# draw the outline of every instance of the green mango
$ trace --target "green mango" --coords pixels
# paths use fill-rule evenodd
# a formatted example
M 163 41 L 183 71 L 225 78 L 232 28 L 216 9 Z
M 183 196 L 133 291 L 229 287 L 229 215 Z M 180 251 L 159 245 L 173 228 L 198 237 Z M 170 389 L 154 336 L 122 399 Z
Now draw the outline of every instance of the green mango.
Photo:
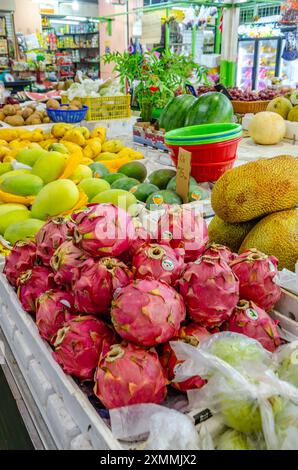
M 34 239 L 35 235 L 41 228 L 45 222 L 37 219 L 31 218 L 25 220 L 19 221 L 8 226 L 4 234 L 4 238 L 13 245 L 18 241 L 23 240 L 30 239 Z
M 49 217 L 53 217 L 71 209 L 78 202 L 79 196 L 79 191 L 75 183 L 68 179 L 61 179 L 56 181 L 51 182 L 43 187 L 33 202 L 31 210 L 33 219 L 34 218 L 45 220 Z
M 13 168 L 11 164 L 12 163 L 0 163 L 0 175 L 2 175 L 13 170 Z
M 23 196 L 37 195 L 44 185 L 42 179 L 37 176 L 30 174 L 19 174 L 17 175 L 13 175 L 4 179 L 0 184 L 0 189 L 5 192 L 13 194 Z
M 20 221 L 26 220 L 26 219 L 30 218 L 31 214 L 31 212 L 27 209 L 23 210 L 18 210 L 10 212 L 1 216 L 0 217 L 0 234 L 3 236 L 6 230 L 10 225 Z
M 84 191 L 87 196 L 89 201 L 90 201 L 99 193 L 110 189 L 110 185 L 108 182 L 101 178 L 87 178 L 85 179 L 84 179 L 79 183 L 78 188 Z
M 41 148 L 23 148 L 17 153 L 16 158 L 17 161 L 31 167 L 35 164 L 38 159 L 48 153 L 47 152 L 47 151 Z
M 45 156 L 40 157 L 34 165 L 32 169 L 32 174 L 39 176 L 43 181 L 46 184 L 58 179 L 61 174 L 62 174 L 66 164 L 65 154 L 59 153 L 61 152 L 52 151 L 50 152 L 46 152 Z
M 27 209 L 27 207 L 25 205 L 13 203 L 4 203 L 6 204 L 2 204 L 0 208 L 0 217 L 13 211 L 22 211 Z

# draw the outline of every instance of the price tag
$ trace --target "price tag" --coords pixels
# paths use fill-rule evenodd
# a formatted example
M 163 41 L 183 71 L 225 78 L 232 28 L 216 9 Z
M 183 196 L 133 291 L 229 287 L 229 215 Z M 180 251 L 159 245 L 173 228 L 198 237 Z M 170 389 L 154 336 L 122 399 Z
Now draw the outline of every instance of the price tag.
M 178 162 L 177 167 L 176 186 L 176 190 L 177 194 L 181 197 L 184 203 L 188 202 L 189 185 L 191 166 L 191 160 L 192 156 L 191 152 L 189 152 L 179 147 Z

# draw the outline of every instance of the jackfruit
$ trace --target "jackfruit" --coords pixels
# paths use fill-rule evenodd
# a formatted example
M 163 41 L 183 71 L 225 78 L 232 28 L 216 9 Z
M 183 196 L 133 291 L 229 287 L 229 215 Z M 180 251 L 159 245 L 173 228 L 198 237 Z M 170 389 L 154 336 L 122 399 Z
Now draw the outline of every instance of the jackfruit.
M 295 264 L 298 259 L 298 210 L 296 209 L 277 212 L 269 215 L 257 223 L 245 238 L 240 248 L 239 253 L 241 253 L 251 248 L 255 248 L 267 254 L 276 256 L 279 262 L 278 269 L 281 270 L 285 268 L 294 272 L 295 270 Z
M 208 227 L 208 233 L 210 242 L 224 245 L 230 248 L 232 251 L 237 253 L 245 237 L 259 220 L 259 219 L 241 223 L 231 223 L 223 221 L 219 216 L 215 215 L 211 221 Z
M 298 203 L 298 157 L 283 155 L 267 159 L 262 159 L 248 163 L 227 171 L 214 185 L 211 198 L 212 206 L 216 214 L 222 219 L 228 222 L 235 223 L 243 222 L 258 218 L 269 214 L 275 212 L 292 208 Z

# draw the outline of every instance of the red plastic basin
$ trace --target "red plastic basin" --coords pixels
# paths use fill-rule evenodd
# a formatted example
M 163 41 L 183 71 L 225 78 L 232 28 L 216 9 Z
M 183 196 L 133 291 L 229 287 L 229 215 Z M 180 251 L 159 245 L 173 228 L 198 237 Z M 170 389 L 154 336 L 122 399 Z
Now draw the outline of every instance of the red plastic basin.
M 219 163 L 226 162 L 230 161 L 236 158 L 238 144 L 243 137 L 239 137 L 231 140 L 216 143 L 191 146 L 176 146 L 167 144 L 167 147 L 171 150 L 170 155 L 175 165 L 177 161 L 180 147 L 192 153 L 192 165 L 197 164 Z
M 225 171 L 232 168 L 234 163 L 236 159 L 236 155 L 235 157 L 228 161 L 212 163 L 200 163 L 192 162 L 191 175 L 195 178 L 197 182 L 213 182 L 219 179 Z M 177 160 L 172 154 L 171 157 L 173 162 L 177 167 Z

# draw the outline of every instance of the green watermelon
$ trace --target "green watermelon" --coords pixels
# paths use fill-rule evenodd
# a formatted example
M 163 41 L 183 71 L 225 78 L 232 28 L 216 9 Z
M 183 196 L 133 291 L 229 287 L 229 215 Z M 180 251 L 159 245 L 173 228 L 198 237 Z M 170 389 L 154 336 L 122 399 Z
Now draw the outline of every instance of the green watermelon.
M 228 123 L 233 122 L 233 108 L 231 102 L 224 94 L 217 92 L 207 92 L 209 93 L 202 94 L 196 101 L 189 110 L 185 122 L 185 126 L 191 126 L 200 124 L 219 123 Z
M 170 100 L 165 107 L 162 112 L 159 121 L 159 127 L 163 129 L 167 132 L 179 128 L 184 127 L 187 114 L 192 105 L 196 102 L 196 98 L 192 95 L 188 94 L 184 94 L 175 97 Z

